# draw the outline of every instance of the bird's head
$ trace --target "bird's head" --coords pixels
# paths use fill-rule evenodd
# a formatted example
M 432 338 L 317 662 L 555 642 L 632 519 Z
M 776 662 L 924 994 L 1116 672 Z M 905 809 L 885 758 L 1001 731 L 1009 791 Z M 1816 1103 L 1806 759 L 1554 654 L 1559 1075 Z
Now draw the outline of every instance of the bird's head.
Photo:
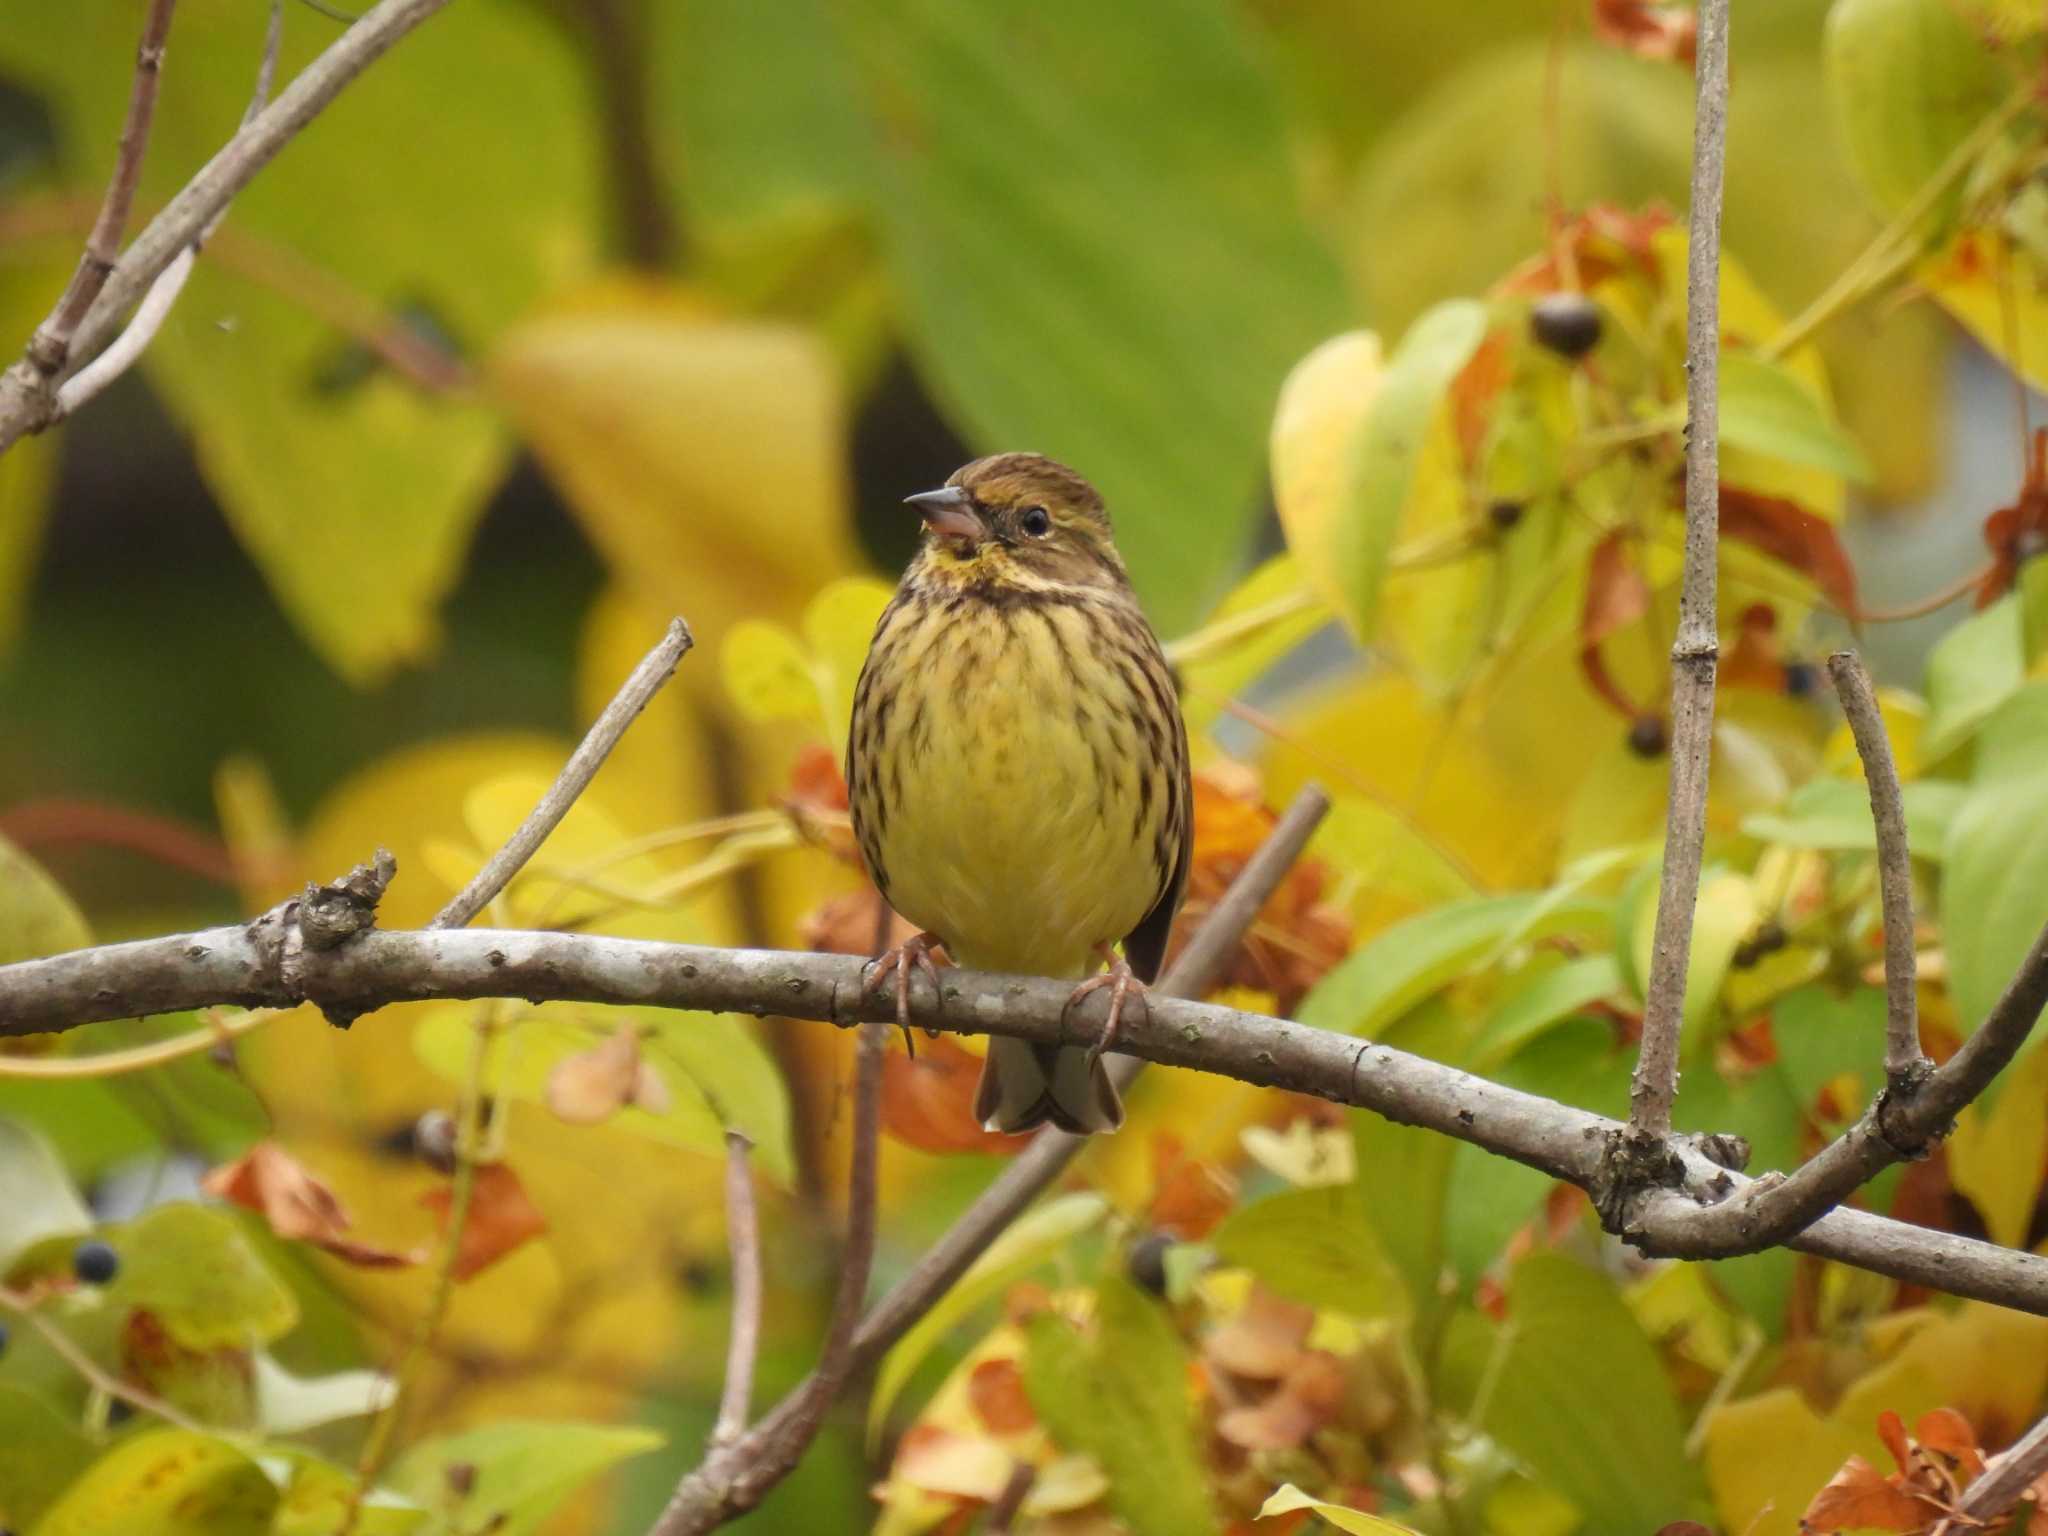
M 974 461 L 953 474 L 943 488 L 906 498 L 923 516 L 927 536 L 920 562 L 929 575 L 941 581 L 1033 589 L 1088 584 L 1126 584 L 1127 578 L 1113 542 L 1103 499 L 1089 482 L 1067 467 L 1036 453 L 1007 453 Z

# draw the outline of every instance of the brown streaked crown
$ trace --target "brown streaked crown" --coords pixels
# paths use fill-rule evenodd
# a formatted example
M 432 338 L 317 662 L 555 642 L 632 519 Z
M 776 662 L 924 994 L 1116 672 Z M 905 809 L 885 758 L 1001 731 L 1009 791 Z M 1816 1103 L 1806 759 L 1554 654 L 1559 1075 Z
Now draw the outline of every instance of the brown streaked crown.
M 1000 510 L 1042 503 L 1056 518 L 1062 514 L 1094 521 L 1106 534 L 1111 526 L 1101 494 L 1082 476 L 1065 465 L 1036 452 L 1008 452 L 973 461 L 950 476 L 946 484 L 966 490 L 980 506 Z

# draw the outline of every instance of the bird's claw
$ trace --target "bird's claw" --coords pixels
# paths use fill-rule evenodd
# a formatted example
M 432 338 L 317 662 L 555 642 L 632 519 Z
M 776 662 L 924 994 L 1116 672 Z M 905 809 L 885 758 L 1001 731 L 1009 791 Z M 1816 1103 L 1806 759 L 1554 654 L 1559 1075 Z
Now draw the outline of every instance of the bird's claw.
M 1145 1001 L 1148 988 L 1137 977 L 1122 957 L 1109 952 L 1107 969 L 1077 985 L 1069 997 L 1065 1009 L 1070 1010 L 1091 992 L 1107 987 L 1110 991 L 1110 1003 L 1106 1020 L 1096 1039 L 1087 1047 L 1086 1060 L 1091 1072 L 1104 1052 L 1111 1049 L 1119 1036 L 1123 1013 L 1128 1001 L 1135 996 L 1141 1008 L 1148 1006 Z
M 897 1023 L 902 1032 L 907 1052 L 914 1058 L 915 1052 L 909 1022 L 911 973 L 920 969 L 931 982 L 935 995 L 941 991 L 937 968 L 930 951 L 944 942 L 935 935 L 927 932 L 915 935 L 900 945 L 886 951 L 871 961 L 864 974 L 863 992 L 872 992 L 893 976 Z M 928 1038 L 937 1039 L 941 1031 L 926 1028 Z

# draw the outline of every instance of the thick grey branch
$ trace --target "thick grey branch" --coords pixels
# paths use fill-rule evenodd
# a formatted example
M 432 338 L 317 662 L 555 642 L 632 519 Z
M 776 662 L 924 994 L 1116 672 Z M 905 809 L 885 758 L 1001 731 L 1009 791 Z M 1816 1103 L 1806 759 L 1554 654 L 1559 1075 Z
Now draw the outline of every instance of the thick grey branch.
M 283 923 L 273 913 L 256 923 L 92 949 L 0 967 L 0 1035 L 17 1035 L 95 1021 L 223 1003 L 287 1006 L 308 1000 L 343 1018 L 398 1001 L 499 997 L 556 999 L 853 1022 L 893 1017 L 893 1003 L 867 995 L 859 957 L 668 944 L 577 934 L 477 930 L 365 932 L 331 950 L 301 949 L 288 984 L 281 961 Z M 1142 1019 L 1126 1022 L 1117 1049 L 1131 1056 L 1316 1095 L 1457 1137 L 1588 1189 L 1601 1188 L 1624 1125 L 1378 1044 L 1236 1009 L 1154 994 Z M 2048 1260 L 1841 1209 L 1814 1221 L 1791 1246 L 1923 1285 L 2048 1315 Z M 912 1023 L 962 1033 L 1004 1035 L 1047 1043 L 1086 1043 L 1099 1030 L 1106 1004 L 1098 997 L 1066 1012 L 1070 982 L 953 970 L 936 999 L 923 987 L 912 993 Z M 1680 1154 L 1670 1173 L 1671 1186 L 1635 1201 L 1624 1234 L 1657 1254 L 1711 1256 L 1724 1250 L 1696 1245 L 1693 1227 L 1753 1184 L 1699 1156 Z M 2009 1055 L 2008 1013 L 2034 1017 L 2048 993 L 2048 936 L 2044 936 L 1994 1014 L 1915 1102 L 1915 1114 L 1930 1114 L 1951 1095 L 1978 1092 Z
M 69 341 L 66 369 L 106 344 L 120 328 L 122 316 L 203 233 L 235 196 L 365 68 L 450 0 L 382 0 L 302 71 L 272 103 L 239 130 L 144 229 L 115 265 Z M 57 419 L 56 387 L 64 380 L 65 368 L 45 373 L 26 355 L 0 376 L 0 454 L 28 433 L 43 430 Z
M 2048 1473 L 2048 1418 L 2044 1418 L 2004 1451 L 1989 1459 L 1986 1470 L 1958 1502 L 1957 1514 L 1965 1519 L 1957 1524 L 1964 1530 L 1975 1528 L 1970 1522 L 1988 1524 L 2011 1510 L 2039 1478 Z
M 662 640 L 647 654 L 601 713 L 545 795 L 501 849 L 428 924 L 433 929 L 462 928 L 496 896 L 524 866 L 567 813 L 628 728 L 672 674 L 694 642 L 687 624 L 680 617 L 672 619 Z
M 1718 516 L 1718 283 L 1727 88 L 1728 0 L 1700 0 L 1696 58 L 1696 110 L 1688 243 L 1687 406 L 1684 561 L 1678 624 L 1672 648 L 1671 776 L 1663 863 L 1639 1058 L 1632 1086 L 1629 1123 L 1639 1149 L 1669 1134 L 1676 1091 L 1685 985 L 1700 874 L 1711 751 L 1718 649 L 1716 607 Z

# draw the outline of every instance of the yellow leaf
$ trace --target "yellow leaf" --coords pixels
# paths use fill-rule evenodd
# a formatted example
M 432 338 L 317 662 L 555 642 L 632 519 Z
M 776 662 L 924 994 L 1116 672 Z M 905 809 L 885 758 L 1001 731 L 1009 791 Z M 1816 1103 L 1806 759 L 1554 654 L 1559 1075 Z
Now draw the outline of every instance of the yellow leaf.
M 1383 369 L 1383 349 L 1377 334 L 1364 330 L 1344 333 L 1323 343 L 1295 365 L 1282 386 L 1269 438 L 1274 501 L 1288 544 L 1313 591 L 1335 612 L 1345 611 L 1345 591 L 1336 571 L 1334 532 L 1345 495 L 1354 440 L 1373 402 Z
M 2048 1156 L 2048 1046 L 2035 1046 L 2008 1072 L 1997 1099 L 1988 1107 L 1981 1101 L 1962 1111 L 1946 1147 L 1951 1183 L 1975 1205 L 1995 1242 L 2011 1248 L 2024 1248 L 2041 1183 L 2041 1171 Z
M 2048 275 L 2034 255 L 2000 232 L 1973 227 L 1961 232 L 1937 253 L 1924 259 L 1914 270 L 1918 284 L 1973 335 L 1979 343 L 2019 373 L 2036 389 L 2048 388 Z
M 852 576 L 829 583 L 812 599 L 803 616 L 803 633 L 811 653 L 823 720 L 837 757 L 843 760 L 851 713 L 853 692 L 880 614 L 895 592 L 891 585 L 874 577 Z
M 1255 1518 L 1261 1520 L 1296 1511 L 1310 1510 L 1338 1530 L 1362 1536 L 1416 1536 L 1410 1528 L 1382 1517 L 1310 1497 L 1292 1483 L 1283 1485 L 1266 1500 Z
M 760 619 L 741 619 L 728 630 L 719 651 L 720 670 L 728 692 L 745 717 L 755 721 L 786 720 L 812 720 L 820 707 L 817 681 L 809 659 L 793 634 L 780 624 Z

